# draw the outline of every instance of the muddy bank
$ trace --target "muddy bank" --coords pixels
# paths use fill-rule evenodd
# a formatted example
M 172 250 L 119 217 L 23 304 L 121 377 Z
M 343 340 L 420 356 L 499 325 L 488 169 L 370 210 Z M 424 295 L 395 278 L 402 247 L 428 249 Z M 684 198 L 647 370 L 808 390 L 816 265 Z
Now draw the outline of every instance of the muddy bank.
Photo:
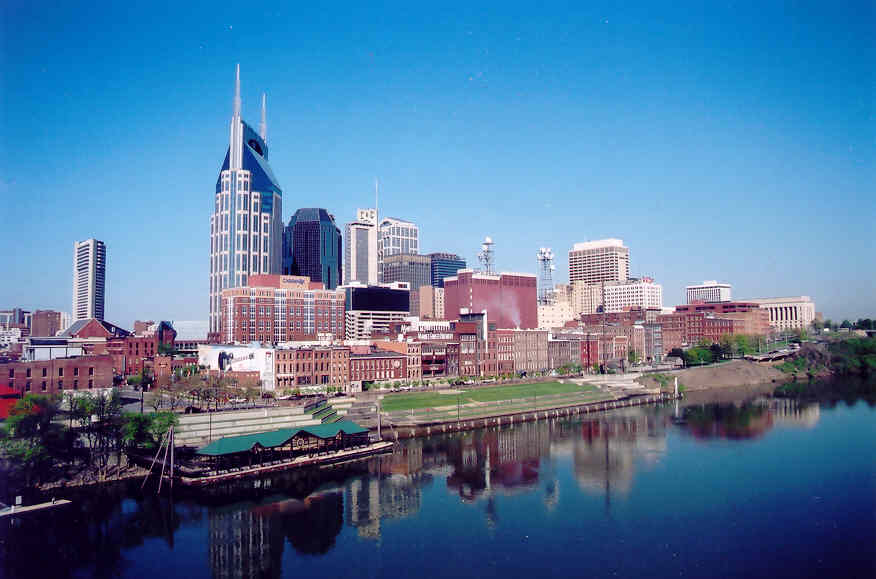
M 674 377 L 678 377 L 679 383 L 683 385 L 686 392 L 751 385 L 775 385 L 790 381 L 790 376 L 770 365 L 762 364 L 745 360 L 735 360 L 721 364 L 703 367 L 692 368 L 664 373 L 663 376 L 670 376 L 669 384 L 671 388 Z M 662 386 L 660 380 L 648 374 L 636 380 L 647 387 L 657 387 Z

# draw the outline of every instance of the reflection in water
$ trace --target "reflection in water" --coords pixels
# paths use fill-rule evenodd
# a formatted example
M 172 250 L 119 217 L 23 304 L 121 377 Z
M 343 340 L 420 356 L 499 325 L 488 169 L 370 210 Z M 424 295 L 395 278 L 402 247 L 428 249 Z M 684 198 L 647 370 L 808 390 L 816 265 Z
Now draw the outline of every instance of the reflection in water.
M 778 424 L 811 428 L 816 425 L 820 417 L 820 406 L 816 403 L 808 403 L 790 399 L 771 399 L 760 398 L 738 404 L 705 404 L 686 407 L 680 421 L 685 427 L 686 432 L 699 439 L 722 438 L 739 440 L 759 438 Z
M 7 576 L 66 576 L 78 568 L 98 577 L 126 573 L 125 551 L 143 547 L 149 537 L 159 538 L 171 551 L 175 548 L 174 532 L 182 525 L 205 528 L 205 562 L 214 577 L 281 577 L 283 557 L 287 544 L 296 554 L 323 555 L 333 550 L 345 523 L 361 538 L 380 540 L 383 520 L 408 518 L 422 512 L 425 492 L 440 482 L 465 504 L 481 505 L 489 527 L 501 526 L 501 496 L 536 493 L 546 511 L 557 508 L 561 495 L 559 472 L 569 467 L 580 490 L 603 498 L 608 509 L 613 497 L 630 494 L 637 469 L 658 461 L 666 452 L 667 428 L 676 422 L 680 431 L 699 439 L 748 439 L 760 437 L 778 424 L 814 428 L 820 417 L 819 406 L 786 399 L 758 399 L 740 404 L 713 404 L 658 408 L 633 408 L 579 420 L 541 421 L 406 441 L 397 444 L 392 454 L 323 469 L 291 471 L 256 480 L 242 480 L 171 503 L 123 486 L 75 497 L 73 507 L 22 520 L 16 532 L 0 535 L 0 570 Z M 56 558 L 29 559 L 24 567 L 21 558 L 10 557 L 10 553 L 37 552 L 45 545 L 64 545 Z
M 580 436 L 573 439 L 573 464 L 576 481 L 582 490 L 595 494 L 604 494 L 608 504 L 612 493 L 627 494 L 631 488 L 637 459 L 654 463 L 666 450 L 666 426 L 669 420 L 664 414 L 650 413 L 637 409 L 602 418 L 583 421 L 580 426 Z

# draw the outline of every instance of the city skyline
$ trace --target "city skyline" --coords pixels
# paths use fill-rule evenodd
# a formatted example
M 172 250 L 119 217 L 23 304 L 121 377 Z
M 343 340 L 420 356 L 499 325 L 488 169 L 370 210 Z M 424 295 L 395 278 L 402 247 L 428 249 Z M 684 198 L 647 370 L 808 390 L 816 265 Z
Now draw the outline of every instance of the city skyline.
M 5 263 L 1 307 L 68 309 L 69 243 L 92 236 L 105 241 L 115 260 L 107 273 L 106 319 L 127 327 L 134 318 L 206 320 L 209 271 L 204 257 L 211 203 L 205 196 L 228 136 L 229 77 L 237 61 L 242 64 L 244 117 L 253 118 L 265 87 L 272 108 L 272 165 L 287 196 L 283 224 L 297 208 L 320 206 L 341 217 L 369 204 L 374 176 L 381 179 L 381 213 L 412 221 L 420 227 L 421 252 L 453 251 L 471 263 L 485 234 L 496 240 L 497 269 L 536 273 L 535 249 L 546 244 L 558 252 L 555 283 L 567 282 L 566 251 L 580 241 L 619 236 L 632 251 L 630 275 L 650 275 L 663 285 L 666 305 L 684 304 L 684 286 L 715 278 L 731 282 L 737 299 L 810 294 L 829 319 L 868 316 L 874 285 L 872 246 L 856 217 L 874 213 L 872 119 L 867 113 L 866 34 L 854 34 L 867 19 L 815 10 L 804 19 L 788 20 L 780 11 L 695 14 L 676 13 L 646 25 L 648 7 L 607 9 L 563 19 L 548 13 L 523 26 L 522 7 L 512 6 L 498 24 L 468 12 L 437 23 L 415 21 L 386 32 L 373 15 L 349 14 L 350 22 L 365 18 L 357 41 L 316 28 L 294 41 L 273 40 L 275 54 L 258 54 L 250 39 L 262 28 L 271 30 L 292 16 L 210 14 L 131 30 L 127 41 L 95 29 L 95 45 L 69 42 L 64 7 L 42 24 L 47 43 L 25 54 L 23 38 L 36 30 L 39 7 L 8 6 L 3 50 L 4 126 L 1 192 L 12 201 L 1 221 L 5 246 L 21 246 Z M 739 54 L 726 54 L 721 43 L 705 40 L 720 19 L 739 28 Z M 158 50 L 178 50 L 177 65 L 142 49 L 155 35 L 161 37 Z M 87 208 L 79 195 L 65 195 L 71 181 L 90 182 Z M 632 30 L 656 41 L 656 47 L 623 44 Z M 771 38 L 757 21 L 783 22 L 791 28 Z M 93 63 L 84 79 L 66 74 L 73 61 Z M 12 134 L 30 135 L 25 155 L 12 148 Z M 274 72 L 279 64 L 303 73 L 282 79 Z M 86 132 L 78 118 L 98 116 Z M 320 15 L 304 11 L 302 21 L 320 21 Z M 185 141 L 186 156 L 167 143 Z M 15 243 L 39 232 L 38 243 Z M 760 50 L 777 60 L 757 61 Z

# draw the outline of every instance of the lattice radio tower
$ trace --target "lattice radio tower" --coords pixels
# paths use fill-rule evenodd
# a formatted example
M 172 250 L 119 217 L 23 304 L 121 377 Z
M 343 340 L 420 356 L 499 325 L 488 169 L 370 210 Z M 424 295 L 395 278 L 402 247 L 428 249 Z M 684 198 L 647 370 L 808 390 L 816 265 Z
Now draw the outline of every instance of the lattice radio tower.
M 551 248 L 541 247 L 537 253 L 537 258 L 539 266 L 538 291 L 538 300 L 540 304 L 546 305 L 553 304 L 555 297 L 554 286 L 552 278 L 552 273 L 555 268 L 554 261 L 554 255 Z
M 478 254 L 478 259 L 485 273 L 490 275 L 494 274 L 494 250 L 493 248 L 494 244 L 490 236 L 486 236 L 481 246 L 481 250 Z

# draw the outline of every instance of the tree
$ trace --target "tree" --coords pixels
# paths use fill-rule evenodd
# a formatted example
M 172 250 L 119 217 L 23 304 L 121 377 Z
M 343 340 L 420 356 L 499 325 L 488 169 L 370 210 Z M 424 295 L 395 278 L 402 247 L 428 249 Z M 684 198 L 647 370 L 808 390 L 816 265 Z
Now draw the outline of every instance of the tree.
M 852 323 L 847 319 L 844 319 L 840 325 L 841 328 L 850 328 L 852 327 Z
M 715 361 L 723 359 L 723 349 L 721 345 L 717 343 L 713 343 L 710 347 L 712 357 Z
M 640 358 L 640 357 L 639 353 L 635 350 L 634 349 L 630 349 L 628 353 L 628 362 L 631 364 L 635 364 L 639 362 Z
M 26 486 L 38 482 L 51 464 L 51 440 L 54 433 L 59 427 L 52 422 L 58 411 L 57 400 L 44 396 L 29 394 L 18 400 L 10 411 L 5 427 L 0 434 L 0 442 L 4 452 L 9 458 L 14 467 L 21 472 Z

